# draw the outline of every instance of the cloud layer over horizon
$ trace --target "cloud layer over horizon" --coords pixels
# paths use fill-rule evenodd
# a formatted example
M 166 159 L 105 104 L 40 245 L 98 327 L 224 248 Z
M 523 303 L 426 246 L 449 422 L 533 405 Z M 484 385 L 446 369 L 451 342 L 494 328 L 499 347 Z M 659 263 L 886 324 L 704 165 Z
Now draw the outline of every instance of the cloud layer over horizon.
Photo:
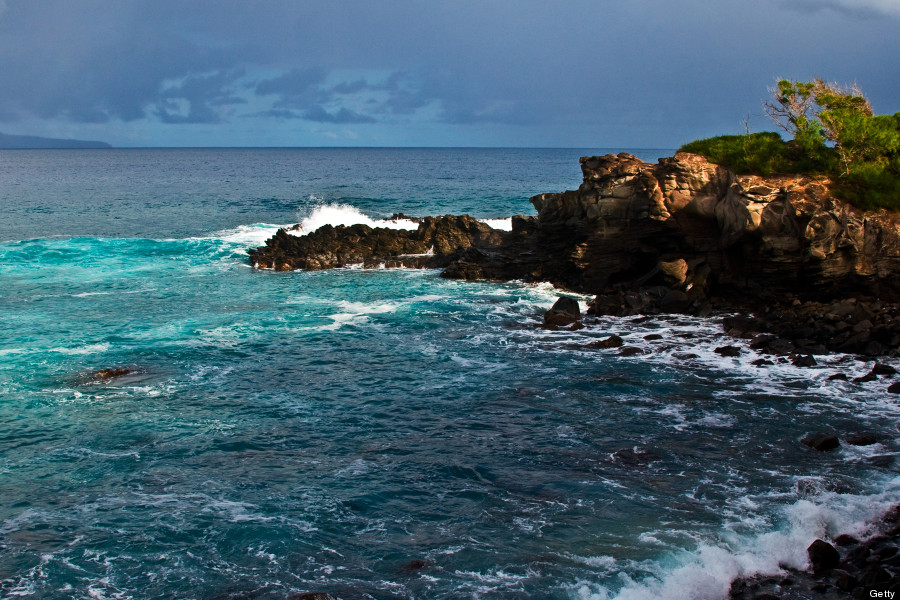
M 551 4 L 529 0 L 426 2 L 405 0 L 377 3 L 349 0 L 294 2 L 285 0 L 223 1 L 207 4 L 162 0 L 0 0 L 0 132 L 103 140 L 120 146 L 453 145 L 620 147 L 673 147 L 696 137 L 741 131 L 748 115 L 753 129 L 771 129 L 760 107 L 776 77 L 858 82 L 879 113 L 900 111 L 900 75 L 891 64 L 899 49 L 900 0 L 762 0 L 757 3 L 643 0 L 624 3 L 577 0 Z

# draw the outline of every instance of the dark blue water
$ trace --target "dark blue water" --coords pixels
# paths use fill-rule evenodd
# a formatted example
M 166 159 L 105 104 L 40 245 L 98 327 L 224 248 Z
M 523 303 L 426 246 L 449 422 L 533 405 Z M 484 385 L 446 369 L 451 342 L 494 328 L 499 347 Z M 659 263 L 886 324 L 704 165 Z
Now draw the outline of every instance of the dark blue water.
M 725 360 L 712 351 L 721 342 L 716 322 L 686 317 L 603 319 L 576 333 L 534 328 L 560 291 L 551 287 L 446 281 L 436 271 L 347 269 L 327 272 L 257 272 L 247 265 L 246 249 L 324 205 L 341 215 L 470 213 L 485 219 L 533 212 L 526 198 L 540 192 L 575 188 L 581 182 L 577 158 L 599 150 L 145 150 L 1 152 L 0 277 L 0 591 L 5 598 L 285 598 L 296 592 L 323 591 L 339 598 L 722 598 L 734 576 L 805 564 L 805 547 L 814 537 L 865 531 L 868 522 L 898 497 L 896 425 L 900 411 L 881 383 L 826 381 L 832 373 L 864 374 L 872 365 L 835 354 L 811 369 L 753 366 L 754 352 Z M 806 433 L 875 431 L 882 443 L 817 454 L 798 442 Z M 635 358 L 586 348 L 587 343 L 614 332 L 650 353 Z M 131 374 L 107 381 L 92 379 L 93 370 L 125 366 Z

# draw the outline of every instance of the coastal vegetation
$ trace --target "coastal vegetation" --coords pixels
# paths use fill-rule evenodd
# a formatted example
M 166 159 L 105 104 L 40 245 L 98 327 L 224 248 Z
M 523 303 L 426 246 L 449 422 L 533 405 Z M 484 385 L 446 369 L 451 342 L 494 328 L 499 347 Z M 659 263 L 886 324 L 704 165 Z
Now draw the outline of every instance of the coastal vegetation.
M 856 86 L 842 86 L 816 79 L 811 82 L 780 80 L 773 89 L 773 98 L 764 104 L 765 111 L 790 138 L 787 142 L 776 132 L 748 133 L 744 135 L 727 135 L 697 140 L 684 145 L 679 150 L 701 155 L 712 162 L 726 166 L 739 174 L 800 174 L 829 177 L 834 182 L 834 194 L 863 209 L 885 208 L 900 212 L 900 112 L 890 115 L 875 115 L 868 100 Z

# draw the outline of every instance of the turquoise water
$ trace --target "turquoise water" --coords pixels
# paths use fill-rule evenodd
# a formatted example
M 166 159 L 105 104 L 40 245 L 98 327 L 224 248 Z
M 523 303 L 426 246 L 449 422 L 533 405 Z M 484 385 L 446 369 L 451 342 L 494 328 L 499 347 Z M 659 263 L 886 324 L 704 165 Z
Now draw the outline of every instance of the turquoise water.
M 715 321 L 686 317 L 600 319 L 578 333 L 534 328 L 560 292 L 549 286 L 443 281 L 436 271 L 347 269 L 325 272 L 258 272 L 248 267 L 246 249 L 324 205 L 371 216 L 470 212 L 483 219 L 530 212 L 529 195 L 578 186 L 578 156 L 598 150 L 429 150 L 139 150 L 0 153 L 3 173 L 0 276 L 0 590 L 5 598 L 284 598 L 295 592 L 326 591 L 339 598 L 720 598 L 735 575 L 803 565 L 806 545 L 818 535 L 865 531 L 866 522 L 898 498 L 897 424 L 900 411 L 884 380 L 862 384 L 826 380 L 832 373 L 865 374 L 872 364 L 836 354 L 812 369 L 752 366 L 753 352 L 732 360 L 712 352 L 722 341 Z M 798 442 L 805 433 L 875 431 L 882 443 L 817 454 Z M 628 358 L 585 345 L 615 332 L 649 353 Z M 94 381 L 93 370 L 128 366 L 131 374 L 109 381 Z

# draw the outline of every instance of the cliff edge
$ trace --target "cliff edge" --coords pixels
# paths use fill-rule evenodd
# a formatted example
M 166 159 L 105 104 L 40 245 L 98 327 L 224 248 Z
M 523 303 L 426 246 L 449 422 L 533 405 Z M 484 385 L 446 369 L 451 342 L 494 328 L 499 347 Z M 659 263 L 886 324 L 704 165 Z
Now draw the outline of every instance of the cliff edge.
M 514 218 L 512 231 L 500 247 L 489 249 L 471 248 L 445 271 L 445 276 L 472 279 L 516 279 L 548 281 L 576 291 L 602 295 L 648 290 L 664 295 L 655 304 L 696 311 L 707 297 L 760 298 L 790 295 L 806 300 L 834 300 L 865 294 L 893 301 L 900 299 L 900 283 L 894 275 L 900 271 L 900 215 L 886 212 L 863 212 L 834 198 L 829 192 L 829 180 L 801 176 L 740 176 L 697 155 L 680 153 L 650 165 L 627 153 L 581 158 L 583 182 L 576 191 L 540 194 L 531 199 L 539 216 Z

